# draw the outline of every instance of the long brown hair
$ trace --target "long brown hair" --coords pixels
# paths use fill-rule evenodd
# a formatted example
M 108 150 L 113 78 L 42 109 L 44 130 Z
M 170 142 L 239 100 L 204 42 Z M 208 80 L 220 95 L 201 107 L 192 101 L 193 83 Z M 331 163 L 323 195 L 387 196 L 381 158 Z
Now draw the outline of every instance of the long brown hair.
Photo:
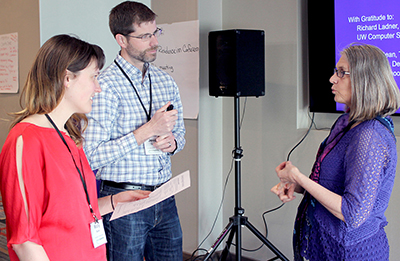
M 67 35 L 56 35 L 45 42 L 38 52 L 34 62 L 28 74 L 27 79 L 20 97 L 20 103 L 23 110 L 19 112 L 13 113 L 15 117 L 11 125 L 11 128 L 30 115 L 50 113 L 58 106 L 65 92 L 64 80 L 66 75 L 66 70 L 76 73 L 84 69 L 89 65 L 91 61 L 96 61 L 99 69 L 103 68 L 105 61 L 105 57 L 103 51 L 99 46 L 90 44 L 75 37 Z M 65 127 L 77 145 L 81 145 L 83 139 L 82 134 L 87 125 L 88 120 L 84 114 L 74 113 L 66 123 Z

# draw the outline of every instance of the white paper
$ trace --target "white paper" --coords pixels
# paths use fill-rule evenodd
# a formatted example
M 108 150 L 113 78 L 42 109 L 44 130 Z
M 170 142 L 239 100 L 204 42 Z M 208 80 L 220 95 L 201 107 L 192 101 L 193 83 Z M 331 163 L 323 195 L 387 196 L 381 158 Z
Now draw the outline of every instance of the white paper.
M 18 33 L 12 33 L 10 34 L 0 35 L 0 93 L 17 93 L 19 85 L 18 70 Z
M 180 192 L 189 187 L 190 187 L 190 174 L 189 170 L 184 172 L 173 178 L 151 193 L 148 198 L 140 200 L 127 203 L 118 203 L 111 217 L 110 221 L 126 215 L 134 213 L 152 206 Z
M 157 25 L 163 29 L 163 35 L 158 38 L 159 45 L 160 47 L 157 54 L 157 59 L 152 63 L 157 67 L 164 70 L 174 78 L 178 86 L 183 107 L 183 117 L 186 119 L 197 119 L 199 108 L 199 54 L 200 50 L 199 43 L 199 20 L 194 21 L 188 21 L 169 24 L 159 24 Z

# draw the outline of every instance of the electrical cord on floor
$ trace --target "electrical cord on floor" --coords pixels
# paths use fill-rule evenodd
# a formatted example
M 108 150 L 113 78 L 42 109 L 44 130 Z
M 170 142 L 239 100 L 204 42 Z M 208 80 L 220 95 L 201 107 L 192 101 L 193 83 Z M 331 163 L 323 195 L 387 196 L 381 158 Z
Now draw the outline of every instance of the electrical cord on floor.
M 201 248 L 197 248 L 192 254 L 190 258 L 185 260 L 186 261 L 198 261 L 203 260 L 204 257 L 208 254 L 208 250 L 206 249 Z M 207 253 L 204 255 L 195 256 L 196 253 L 200 251 L 204 251 Z M 210 256 L 211 261 L 215 260 L 211 257 Z
M 233 164 L 234 160 L 232 158 L 231 166 L 225 181 L 221 201 L 217 213 L 209 233 L 205 237 L 198 246 L 196 250 L 193 252 L 191 257 L 184 261 L 192 261 L 203 260 L 198 258 L 204 258 L 208 254 L 208 250 L 201 248 L 201 246 L 208 238 L 211 234 L 215 227 L 215 225 L 220 213 L 225 197 L 226 190 L 229 179 L 233 169 Z M 311 121 L 311 123 L 306 133 L 303 137 L 289 152 L 287 156 L 287 160 L 290 160 L 291 153 L 303 142 L 308 135 L 313 126 L 313 124 L 318 131 L 314 120 L 315 114 L 313 111 L 311 118 L 309 114 Z M 262 218 L 264 223 L 266 233 L 266 237 L 268 237 L 268 228 L 265 216 L 267 214 L 275 211 L 279 209 L 285 205 L 285 202 L 280 205 L 272 209 L 266 211 L 262 214 Z M 246 97 L 243 110 L 241 119 L 239 129 L 241 129 L 243 122 L 246 108 L 247 104 L 247 97 Z M 255 252 L 262 248 L 265 245 L 263 244 L 257 248 L 252 250 L 244 248 L 241 249 L 244 251 L 251 252 Z M 206 253 L 205 255 L 195 256 L 198 251 L 205 251 Z M 233 242 L 232 245 L 236 245 Z M 234 151 L 231 153 L 234 154 Z M 211 260 L 213 260 L 212 258 L 211 256 Z
M 216 216 L 214 220 L 211 228 L 209 232 L 206 236 L 201 242 L 196 249 L 192 254 L 190 258 L 184 261 L 189 261 L 202 260 L 197 258 L 202 258 L 206 256 L 208 254 L 208 250 L 204 249 L 201 248 L 202 244 L 208 239 L 214 229 L 220 213 L 225 197 L 226 190 L 230 175 L 231 175 L 233 168 L 234 157 L 232 157 L 232 159 L 230 169 L 227 176 L 225 180 L 222 196 L 220 204 L 218 208 Z M 247 104 L 247 98 L 246 96 L 243 108 L 242 115 L 240 120 L 239 129 L 241 129 L 243 122 Z M 206 254 L 195 257 L 195 253 L 199 251 L 206 251 Z M 233 149 L 232 154 L 234 154 L 234 150 Z M 195 259 L 192 258 L 196 257 L 195 258 Z
M 211 234 L 214 228 L 219 215 L 224 201 L 225 197 L 226 190 L 230 175 L 231 175 L 233 168 L 233 164 L 234 160 L 232 158 L 231 165 L 231 166 L 225 181 L 223 190 L 222 197 L 217 213 L 216 217 L 215 218 L 209 233 L 206 236 L 199 245 L 198 248 L 202 247 L 201 246 L 205 241 Z
M 313 126 L 318 130 L 314 120 L 315 116 L 315 114 L 313 111 L 312 116 L 311 118 L 309 113 L 308 115 L 310 118 L 311 122 L 309 127 L 306 133 L 303 137 L 289 152 L 287 156 L 287 161 L 291 160 L 290 159 L 291 153 L 303 142 L 310 132 Z M 271 212 L 273 212 L 279 209 L 285 205 L 285 203 L 282 203 L 281 205 L 277 207 L 270 210 L 265 211 L 262 215 L 262 218 L 264 223 L 266 234 L 265 236 L 267 239 L 268 235 L 268 228 L 266 220 L 265 215 Z M 262 248 L 264 245 L 263 243 L 262 245 L 255 249 L 248 249 L 242 248 L 242 250 L 249 252 L 255 252 Z
M 264 224 L 266 232 L 265 236 L 267 239 L 268 235 L 268 228 L 266 220 L 265 215 L 271 212 L 273 212 L 283 207 L 284 203 L 283 203 L 277 207 L 274 208 L 266 211 L 262 214 L 262 217 Z M 255 252 L 261 249 L 264 245 L 263 243 L 262 245 L 255 249 L 250 249 L 242 248 L 243 251 L 250 252 Z M 233 242 L 232 245 L 235 245 Z

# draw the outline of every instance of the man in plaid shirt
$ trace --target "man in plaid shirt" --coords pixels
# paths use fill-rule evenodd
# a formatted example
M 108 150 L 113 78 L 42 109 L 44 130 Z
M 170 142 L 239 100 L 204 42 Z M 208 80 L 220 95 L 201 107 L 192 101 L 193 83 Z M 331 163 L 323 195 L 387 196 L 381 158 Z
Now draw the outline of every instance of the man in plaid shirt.
M 140 189 L 145 190 L 154 190 L 171 178 L 171 156 L 183 149 L 185 142 L 185 130 L 181 102 L 178 88 L 173 78 L 163 71 L 150 64 L 156 59 L 158 44 L 157 37 L 162 34 L 162 30 L 156 26 L 156 15 L 147 7 L 141 3 L 126 1 L 114 7 L 110 13 L 110 29 L 121 49 L 115 60 L 101 74 L 98 79 L 102 92 L 93 97 L 93 110 L 88 114 L 89 124 L 84 134 L 85 140 L 84 149 L 93 170 L 97 170 L 96 178 L 101 180 L 100 195 L 112 195 L 124 190 Z M 110 222 L 111 214 L 104 216 L 104 224 L 108 241 L 107 248 L 109 260 L 166 260 L 182 260 L 182 234 L 174 196 L 154 206 Z

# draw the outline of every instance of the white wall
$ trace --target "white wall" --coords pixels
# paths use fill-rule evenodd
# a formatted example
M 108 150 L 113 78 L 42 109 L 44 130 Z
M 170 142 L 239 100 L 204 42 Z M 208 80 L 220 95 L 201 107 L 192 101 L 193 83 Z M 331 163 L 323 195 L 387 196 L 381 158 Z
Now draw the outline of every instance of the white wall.
M 208 32 L 222 29 L 222 0 L 199 0 L 199 9 L 198 7 L 200 26 L 200 101 L 198 123 L 198 138 L 199 156 L 198 160 L 199 170 L 198 180 L 199 186 L 199 203 L 199 221 L 198 225 L 199 243 L 204 239 L 211 230 L 214 220 L 217 214 L 219 204 L 222 197 L 223 177 L 223 125 L 222 121 L 223 113 L 222 100 L 211 97 L 208 94 Z M 211 233 L 208 240 L 201 246 L 204 248 L 209 248 L 222 230 L 225 220 L 221 213 L 216 223 L 214 229 Z
M 40 12 L 40 33 L 41 45 L 51 37 L 58 34 L 75 34 L 81 39 L 101 46 L 105 52 L 106 58 L 106 65 L 110 64 L 116 56 L 120 49 L 109 29 L 108 22 L 109 11 L 114 7 L 125 0 L 109 0 L 105 1 L 89 0 L 69 0 L 68 2 L 51 0 L 39 0 Z M 151 0 L 135 0 L 151 7 Z

